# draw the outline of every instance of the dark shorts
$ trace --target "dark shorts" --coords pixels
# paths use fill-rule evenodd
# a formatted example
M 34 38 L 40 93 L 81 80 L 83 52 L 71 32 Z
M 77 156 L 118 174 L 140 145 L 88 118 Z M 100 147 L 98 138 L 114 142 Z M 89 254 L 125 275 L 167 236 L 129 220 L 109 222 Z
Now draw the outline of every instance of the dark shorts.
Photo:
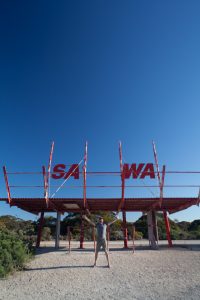
M 97 240 L 97 244 L 96 251 L 99 252 L 102 247 L 102 251 L 103 249 L 106 253 L 107 252 L 106 245 L 106 240 L 104 239 L 100 239 L 102 240 Z

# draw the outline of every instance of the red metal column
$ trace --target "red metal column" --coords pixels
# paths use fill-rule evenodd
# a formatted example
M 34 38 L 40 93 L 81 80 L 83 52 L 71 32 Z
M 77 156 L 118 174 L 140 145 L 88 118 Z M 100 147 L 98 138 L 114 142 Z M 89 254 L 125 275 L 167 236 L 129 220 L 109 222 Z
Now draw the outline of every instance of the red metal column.
M 120 162 L 121 180 L 121 188 L 122 186 L 121 195 L 121 200 L 118 207 L 118 211 L 124 206 L 125 196 L 125 181 L 123 169 L 123 165 L 122 150 L 122 146 L 120 141 L 119 143 L 119 156 Z M 124 242 L 124 248 L 128 248 L 128 238 L 127 233 L 126 216 L 126 212 L 123 210 L 122 214 L 123 218 L 123 224 Z
M 164 185 L 165 175 L 166 167 L 167 166 L 163 165 L 162 172 L 162 176 L 160 184 L 160 201 L 159 204 L 161 208 L 163 197 L 163 191 Z
M 95 227 L 93 226 L 92 232 L 93 236 L 94 246 L 94 253 L 96 249 L 96 245 L 95 232 Z
M 46 205 L 47 208 L 52 207 L 54 207 L 52 208 L 56 211 L 58 211 L 56 207 L 53 202 L 49 199 L 48 186 L 48 172 L 47 174 L 45 166 L 42 166 L 43 179 L 44 183 L 44 194 Z
M 124 211 L 122 212 L 123 220 L 123 226 L 124 240 L 124 248 L 126 248 L 127 250 L 128 246 L 128 235 L 127 231 L 126 216 L 126 212 Z
M 161 184 L 161 180 L 160 175 L 159 168 L 157 155 L 156 148 L 154 141 L 152 141 L 153 149 L 154 156 L 157 172 L 157 174 L 159 185 Z
M 81 224 L 80 239 L 80 249 L 83 249 L 84 235 L 84 221 L 81 213 Z
M 6 168 L 4 165 L 3 168 L 4 175 L 6 186 L 8 198 L 8 202 L 10 205 L 11 207 L 12 202 L 10 190 L 8 179 L 7 172 L 6 173 Z
M 48 190 L 48 181 L 47 177 L 46 170 L 45 166 L 42 166 L 43 175 L 44 185 L 44 195 L 47 207 L 48 209 L 49 205 Z
M 168 243 L 169 247 L 172 247 L 172 242 L 170 234 L 170 227 L 169 220 L 167 214 L 167 212 L 165 211 L 163 211 L 164 220 L 165 220 L 166 231 Z
M 119 153 L 120 163 L 121 179 L 121 188 L 122 186 L 121 195 L 121 200 L 118 206 L 118 210 L 119 212 L 124 205 L 125 197 L 125 181 L 123 169 L 122 154 L 122 146 L 120 141 L 119 144 Z
M 165 173 L 166 167 L 167 166 L 163 165 L 162 173 L 162 177 L 161 178 L 159 168 L 157 155 L 155 143 L 153 142 L 152 141 L 153 147 L 154 156 L 157 172 L 158 181 L 160 189 L 160 196 L 159 203 L 158 201 L 160 208 L 162 204 L 163 194 L 163 189 L 164 185 Z M 156 206 L 155 204 L 154 206 Z M 152 208 L 154 208 L 153 206 Z
M 53 156 L 54 146 L 54 142 L 53 140 L 51 147 L 49 159 L 48 168 L 47 184 L 48 188 L 48 194 L 50 197 L 50 183 L 51 169 L 52 160 Z
M 87 143 L 86 141 L 85 150 L 84 160 L 83 173 L 83 195 L 84 205 L 84 209 L 87 208 L 86 197 L 86 176 L 87 160 Z
M 165 177 L 165 173 L 166 169 L 165 165 L 163 165 L 162 173 L 162 177 L 161 179 L 159 169 L 157 156 L 155 144 L 153 141 L 153 148 L 155 161 L 157 170 L 157 174 L 160 188 L 160 198 L 159 203 L 160 207 L 161 207 L 163 196 L 164 181 Z M 166 233 L 169 247 L 172 247 L 172 243 L 170 233 L 170 228 L 169 221 L 167 216 L 167 212 L 165 211 L 163 211 L 163 215 L 165 223 L 166 229 Z
M 38 231 L 36 244 L 36 248 L 39 248 L 41 239 L 42 231 L 42 229 L 44 221 L 44 212 L 41 212 L 41 214 L 39 222 Z

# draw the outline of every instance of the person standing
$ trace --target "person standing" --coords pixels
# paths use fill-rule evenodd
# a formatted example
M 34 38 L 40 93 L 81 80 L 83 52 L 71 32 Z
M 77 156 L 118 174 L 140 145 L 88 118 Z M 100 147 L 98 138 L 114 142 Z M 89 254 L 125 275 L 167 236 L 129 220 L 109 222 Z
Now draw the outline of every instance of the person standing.
M 95 258 L 94 267 L 96 266 L 97 258 L 98 258 L 98 254 L 102 247 L 103 251 L 104 250 L 106 257 L 108 265 L 109 269 L 110 268 L 110 264 L 109 257 L 106 245 L 106 240 L 107 226 L 109 226 L 118 220 L 118 215 L 115 216 L 115 220 L 112 220 L 114 221 L 107 223 L 109 224 L 104 223 L 104 221 L 103 217 L 99 217 L 99 220 L 97 224 L 96 224 L 90 220 L 87 216 L 83 215 L 84 219 L 93 226 L 96 227 L 97 231 L 97 245 L 95 251 Z

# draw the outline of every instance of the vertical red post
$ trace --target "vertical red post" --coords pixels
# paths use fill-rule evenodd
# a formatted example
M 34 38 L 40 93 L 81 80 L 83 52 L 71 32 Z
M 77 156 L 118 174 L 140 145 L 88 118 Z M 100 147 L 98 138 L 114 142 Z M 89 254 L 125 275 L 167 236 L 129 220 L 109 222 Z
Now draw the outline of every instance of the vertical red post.
M 170 247 L 172 247 L 172 242 L 170 234 L 170 227 L 169 220 L 167 214 L 167 212 L 165 211 L 163 211 L 164 220 L 165 220 L 166 231 L 168 243 L 169 248 Z
M 156 150 L 155 144 L 153 141 L 153 148 L 155 161 L 157 170 L 157 174 L 160 188 L 160 199 L 159 203 L 161 207 L 163 196 L 163 191 L 166 168 L 164 164 L 163 166 L 162 173 L 162 179 L 160 176 L 159 168 L 158 164 L 158 160 Z M 166 233 L 168 241 L 169 248 L 170 247 L 172 247 L 172 243 L 170 233 L 170 229 L 169 222 L 166 211 L 163 211 L 163 215 L 165 223 L 166 229 Z
M 86 208 L 86 177 L 87 161 L 87 147 L 88 145 L 86 141 L 85 148 L 84 160 L 83 173 L 83 196 L 84 204 L 84 208 Z
M 42 229 L 44 221 L 44 212 L 41 212 L 39 223 L 37 236 L 36 247 L 37 248 L 39 248 L 41 239 L 42 231 Z
M 123 220 L 123 226 L 124 240 L 124 248 L 126 248 L 127 250 L 128 246 L 128 234 L 127 229 L 126 216 L 126 212 L 124 211 L 122 212 Z
M 119 156 L 120 162 L 121 180 L 121 188 L 122 186 L 121 195 L 121 200 L 120 204 L 118 208 L 119 211 L 124 204 L 125 198 L 125 181 L 123 169 L 123 165 L 122 150 L 122 146 L 120 141 L 119 144 Z M 123 209 L 122 216 L 123 214 L 123 224 L 124 242 L 124 248 L 128 248 L 128 237 L 127 232 L 126 217 L 126 213 Z
M 154 156 L 157 172 L 158 181 L 160 189 L 160 198 L 159 203 L 160 207 L 161 207 L 163 196 L 163 189 L 164 185 L 165 173 L 166 167 L 167 166 L 163 165 L 162 174 L 162 178 L 160 175 L 158 160 L 156 149 L 155 143 L 153 142 L 152 141 L 153 146 L 153 150 Z
M 46 203 L 47 208 L 49 207 L 49 203 L 48 192 L 48 181 L 46 171 L 46 169 L 44 165 L 42 168 L 43 173 L 44 187 L 44 195 Z
M 162 176 L 160 184 L 160 206 L 161 208 L 163 197 L 163 193 L 164 183 L 165 177 L 166 167 L 167 166 L 163 165 L 162 172 Z
M 7 167 L 3 166 L 4 177 L 5 179 L 6 186 L 8 198 L 8 202 L 11 206 L 12 202 L 10 190 L 8 179 L 7 172 L 6 173 L 6 168 Z
M 125 199 L 125 181 L 123 169 L 122 153 L 122 146 L 120 141 L 119 144 L 119 154 L 120 164 L 121 180 L 121 188 L 122 186 L 121 193 L 121 200 L 118 207 L 118 212 L 121 208 L 122 207 L 123 207 Z
M 170 230 L 169 223 L 168 219 L 167 214 L 166 212 L 166 217 L 164 212 L 163 210 L 163 216 L 165 221 L 166 228 L 166 233 L 168 241 L 169 248 L 170 247 L 172 247 L 172 244 L 170 234 Z M 160 189 L 160 208 L 162 203 L 163 197 L 163 189 L 164 185 L 165 173 L 166 169 L 165 165 L 163 165 L 162 174 Z M 169 224 L 167 225 L 166 225 L 167 223 Z
M 93 232 L 92 230 L 93 235 L 94 247 L 94 253 L 96 249 L 96 245 L 95 232 L 95 227 L 93 225 Z
M 159 185 L 161 185 L 161 181 L 159 169 L 158 160 L 157 156 L 156 147 L 154 141 L 152 141 L 153 149 L 154 156 L 157 172 L 157 174 Z
M 80 239 L 80 249 L 83 249 L 84 235 L 84 223 L 83 218 L 81 213 L 81 224 Z
M 49 159 L 48 168 L 47 184 L 48 186 L 48 193 L 50 196 L 50 182 L 51 168 L 52 161 L 54 148 L 54 142 L 53 140 L 51 147 Z

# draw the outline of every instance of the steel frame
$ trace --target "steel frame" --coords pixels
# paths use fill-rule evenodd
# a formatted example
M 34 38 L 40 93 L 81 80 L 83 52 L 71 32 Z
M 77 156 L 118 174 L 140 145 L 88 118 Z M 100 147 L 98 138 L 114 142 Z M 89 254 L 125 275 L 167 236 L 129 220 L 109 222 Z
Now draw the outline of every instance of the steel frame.
M 101 174 L 105 175 L 109 174 L 118 176 L 119 174 L 121 178 L 121 197 L 116 207 L 116 211 L 122 211 L 123 220 L 124 242 L 124 247 L 127 248 L 127 239 L 126 216 L 126 211 L 130 211 L 127 208 L 127 203 L 128 199 L 125 199 L 125 179 L 123 167 L 122 145 L 119 141 L 119 150 L 120 172 L 87 172 L 88 148 L 88 143 L 86 142 L 85 146 L 84 159 L 78 164 L 80 165 L 82 161 L 84 162 L 82 171 L 83 177 L 83 193 L 81 214 L 90 209 L 89 205 L 91 199 L 87 198 L 87 188 L 90 187 L 102 188 L 113 187 L 118 187 L 116 186 L 87 186 L 87 175 L 96 175 Z M 43 211 L 40 211 L 41 215 L 40 220 L 40 225 L 44 217 L 44 211 L 51 211 L 52 209 L 60 213 L 64 213 L 64 210 L 61 210 L 60 201 L 62 199 L 56 199 L 50 198 L 50 184 L 51 168 L 54 150 L 54 141 L 51 145 L 47 171 L 45 166 L 42 167 L 42 172 L 44 184 L 44 197 L 47 209 L 43 208 Z M 153 147 L 153 151 L 156 168 L 156 172 L 158 180 L 158 186 L 160 190 L 160 197 L 154 201 L 155 202 L 145 209 L 146 211 L 151 210 L 158 210 L 159 207 L 163 207 L 163 199 L 166 200 L 163 195 L 165 176 L 166 173 L 200 173 L 199 171 L 166 171 L 166 167 L 164 164 L 160 173 L 159 167 L 158 160 L 155 143 L 152 141 Z M 193 205 L 200 205 L 200 190 L 198 197 L 187 201 L 188 202 L 183 204 L 178 207 L 173 206 L 167 210 L 162 208 L 163 212 L 163 216 L 165 221 L 167 237 L 169 246 L 172 246 L 172 243 L 170 235 L 170 227 L 168 218 L 166 213 L 173 213 L 187 208 Z M 10 188 L 15 186 L 9 186 L 8 174 L 31 174 L 31 172 L 18 172 L 12 173 L 8 173 L 4 165 L 3 170 L 4 176 L 7 193 L 7 201 L 11 206 L 16 204 L 19 199 L 11 197 L 11 192 Z M 33 210 L 30 204 L 30 209 L 22 204 L 18 204 L 18 208 L 19 207 L 33 213 L 37 213 L 38 212 Z M 83 247 L 84 233 L 84 225 L 82 221 L 81 237 L 80 244 L 81 249 Z M 137 187 L 139 186 L 134 185 L 126 187 Z M 41 231 L 42 226 L 43 225 L 39 226 L 39 231 Z M 32 173 L 36 174 L 38 172 L 32 172 Z M 189 187 L 197 187 L 192 185 Z

